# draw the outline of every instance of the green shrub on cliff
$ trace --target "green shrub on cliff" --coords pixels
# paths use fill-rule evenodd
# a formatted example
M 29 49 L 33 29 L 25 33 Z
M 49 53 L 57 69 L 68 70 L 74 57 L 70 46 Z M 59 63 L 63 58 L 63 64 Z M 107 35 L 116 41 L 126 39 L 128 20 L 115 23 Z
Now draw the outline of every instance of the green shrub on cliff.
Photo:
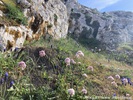
M 25 17 L 24 16 L 22 12 L 21 12 L 19 8 L 15 7 L 16 6 L 7 5 L 7 9 L 8 13 L 7 14 L 8 18 L 12 19 L 18 22 L 18 23 L 26 25 L 27 23 L 27 18 Z

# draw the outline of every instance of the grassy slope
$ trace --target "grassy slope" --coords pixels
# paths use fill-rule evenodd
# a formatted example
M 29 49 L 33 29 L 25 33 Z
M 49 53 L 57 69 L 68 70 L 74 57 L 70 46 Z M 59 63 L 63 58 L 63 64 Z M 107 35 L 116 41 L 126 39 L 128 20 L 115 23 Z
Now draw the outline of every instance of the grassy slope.
M 16 0 L 0 0 L 2 1 L 6 4 L 10 4 L 12 6 L 16 6 L 15 1 Z
M 110 83 L 106 78 L 110 75 L 114 76 L 114 75 L 118 74 L 122 76 L 125 76 L 132 77 L 133 75 L 132 73 L 133 69 L 132 67 L 127 65 L 123 63 L 118 62 L 114 60 L 111 60 L 109 63 L 108 61 L 104 56 L 99 53 L 93 53 L 88 50 L 84 47 L 80 45 L 78 46 L 76 42 L 70 38 L 66 39 L 63 39 L 59 41 L 53 41 L 49 43 L 48 41 L 43 41 L 45 40 L 41 39 L 42 40 L 34 43 L 33 46 L 43 46 L 49 48 L 50 48 L 51 43 L 52 44 L 54 48 L 59 49 L 59 51 L 62 51 L 68 53 L 70 57 L 74 58 L 74 54 L 79 50 L 81 50 L 84 52 L 85 56 L 86 57 L 82 58 L 79 60 L 82 64 L 81 66 L 77 66 L 77 65 L 74 67 L 78 67 L 74 70 L 76 73 L 76 69 L 80 70 L 84 70 L 82 71 L 81 71 L 80 75 L 84 74 L 82 73 L 86 73 L 88 74 L 88 78 L 83 80 L 86 80 L 83 82 L 85 87 L 88 89 L 89 93 L 90 96 L 94 95 L 105 96 L 110 96 L 114 93 L 116 93 L 118 97 L 119 96 L 123 96 L 127 93 L 132 94 L 133 90 L 131 87 L 133 86 L 123 86 L 119 85 L 121 84 L 120 80 L 117 80 L 118 85 L 119 84 L 118 88 L 116 88 L 112 87 Z M 89 65 L 94 66 L 94 72 L 92 72 L 86 71 L 87 66 L 91 66 Z M 68 56 L 64 55 L 62 55 L 66 57 Z M 77 79 L 78 81 L 78 77 L 76 75 Z M 83 87 L 83 84 L 82 85 Z
M 2 10 L 5 14 L 6 12 L 6 16 L 2 17 L 0 17 L 0 23 L 8 25 L 12 25 L 17 26 L 20 24 L 24 24 L 25 26 L 27 24 L 27 20 L 24 16 L 20 9 L 20 7 L 16 5 L 16 0 L 0 0 L 4 3 L 4 7 L 3 5 L 0 5 L 0 10 Z
M 6 17 L 0 17 L 0 23 L 8 25 L 19 25 L 16 23 L 17 22 Z M 4 4 L 9 4 L 13 7 L 17 6 L 16 5 L 14 1 L 16 0 L 0 0 L 4 2 Z M 0 5 L 0 10 L 3 10 L 1 11 L 6 12 L 7 9 L 6 6 Z
M 107 80 L 107 77 L 111 75 L 113 76 L 117 74 L 119 74 L 123 76 L 127 76 L 132 78 L 133 74 L 132 75 L 133 67 L 122 63 L 111 60 L 109 63 L 108 60 L 104 56 L 99 53 L 93 53 L 82 46 L 72 39 L 71 38 L 63 39 L 62 39 L 58 41 L 52 40 L 49 43 L 47 39 L 46 40 L 45 41 L 42 37 L 39 41 L 34 41 L 30 43 L 25 43 L 25 50 L 21 53 L 17 59 L 12 59 L 13 56 L 7 57 L 3 59 L 3 54 L 0 55 L 1 71 L 1 78 L 5 72 L 9 72 L 11 79 L 15 80 L 15 87 L 17 87 L 13 92 L 9 92 L 7 97 L 12 98 L 14 99 L 12 100 L 18 100 L 22 98 L 24 98 L 24 100 L 28 100 L 29 99 L 31 95 L 33 95 L 41 99 L 36 99 L 39 100 L 44 100 L 47 98 L 58 97 L 58 100 L 65 100 L 70 97 L 67 94 L 67 89 L 72 88 L 76 89 L 76 95 L 71 99 L 74 100 L 83 100 L 86 98 L 85 97 L 81 95 L 81 91 L 82 87 L 85 87 L 88 91 L 87 97 L 88 96 L 106 96 L 110 97 L 115 93 L 119 96 L 123 96 L 127 93 L 128 93 L 133 96 L 133 90 L 132 86 L 126 85 L 128 86 L 122 86 L 120 80 L 116 80 L 118 84 L 118 88 L 114 88 L 111 84 L 112 83 Z M 66 67 L 64 63 L 64 58 L 69 57 L 76 59 L 76 62 L 81 62 L 81 65 L 77 64 Z M 26 70 L 22 72 L 17 69 L 17 63 L 22 60 L 25 61 L 27 65 L 27 66 Z M 78 50 L 82 50 L 84 52 L 85 56 L 85 57 L 79 59 L 74 58 L 75 54 Z M 40 58 L 39 59 L 38 52 L 41 50 L 45 50 L 47 55 L 46 57 Z M 92 72 L 86 69 L 89 65 L 94 67 L 94 71 Z M 89 76 L 86 78 L 81 75 L 85 73 Z M 58 68 L 53 67 L 58 65 Z M 32 100 L 37 100 L 34 98 L 32 98 Z M 52 44 L 53 48 L 50 48 Z M 42 66 L 38 68 L 37 66 Z M 2 97 L 5 98 L 5 96 Z M 16 99 L 13 98 L 18 98 Z

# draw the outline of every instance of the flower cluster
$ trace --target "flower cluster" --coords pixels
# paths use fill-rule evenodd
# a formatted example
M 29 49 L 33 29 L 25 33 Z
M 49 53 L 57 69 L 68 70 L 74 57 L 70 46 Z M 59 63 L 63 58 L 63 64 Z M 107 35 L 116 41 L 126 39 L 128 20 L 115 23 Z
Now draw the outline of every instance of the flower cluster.
M 44 50 L 40 50 L 42 51 L 39 51 L 39 55 L 40 57 L 44 57 L 46 54 Z
M 88 68 L 87 69 L 91 71 L 95 71 L 94 70 L 93 66 L 88 66 Z
M 26 65 L 24 61 L 22 61 L 18 63 L 18 65 L 23 71 L 26 67 Z
M 81 91 L 84 95 L 87 94 L 87 90 L 83 87 L 83 89 Z
M 8 79 L 9 77 L 8 72 L 6 72 L 3 79 L 3 76 L 0 80 L 0 85 L 5 84 L 3 83 L 8 83 Z M 12 81 L 14 80 L 10 81 L 9 89 L 10 88 L 14 85 L 14 81 Z
M 70 66 L 71 59 L 67 57 L 65 60 L 66 66 Z
M 84 54 L 80 49 L 76 54 L 75 56 L 78 58 L 82 56 L 84 56 Z
M 68 89 L 67 91 L 70 96 L 74 96 L 75 94 L 75 90 L 72 88 Z M 82 94 L 86 95 L 87 94 L 87 90 L 83 87 L 82 91 L 81 89 Z
M 73 88 L 69 88 L 71 89 L 68 89 L 68 93 L 70 96 L 74 96 L 75 94 L 75 90 Z

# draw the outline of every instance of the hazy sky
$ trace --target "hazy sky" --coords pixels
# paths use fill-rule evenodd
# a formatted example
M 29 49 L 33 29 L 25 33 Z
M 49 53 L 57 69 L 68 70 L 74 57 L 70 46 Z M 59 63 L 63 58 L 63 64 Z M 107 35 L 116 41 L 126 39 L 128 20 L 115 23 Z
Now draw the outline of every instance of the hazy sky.
M 114 11 L 119 10 L 128 11 L 132 11 L 133 13 L 133 0 L 78 0 L 78 2 L 82 4 L 91 8 L 97 8 L 98 10 L 103 12 L 104 11 Z

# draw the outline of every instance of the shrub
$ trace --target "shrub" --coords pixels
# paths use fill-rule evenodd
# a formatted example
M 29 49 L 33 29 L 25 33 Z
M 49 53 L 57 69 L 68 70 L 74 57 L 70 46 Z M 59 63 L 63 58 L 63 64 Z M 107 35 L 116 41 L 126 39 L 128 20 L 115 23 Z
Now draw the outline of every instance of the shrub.
M 46 28 L 50 28 L 54 25 L 50 24 L 46 26 L 48 27 Z
M 55 13 L 54 15 L 54 21 L 57 22 L 58 18 L 58 17 Z
M 8 13 L 7 12 L 7 17 L 14 20 L 19 23 L 22 24 L 26 25 L 27 23 L 27 18 L 25 17 L 24 16 L 22 12 L 21 13 L 20 9 L 14 6 L 8 5 L 6 5 Z
M 72 13 L 74 9 L 71 9 L 71 11 Z
M 79 19 L 81 16 L 81 14 L 79 13 L 71 13 L 71 16 L 75 19 Z

